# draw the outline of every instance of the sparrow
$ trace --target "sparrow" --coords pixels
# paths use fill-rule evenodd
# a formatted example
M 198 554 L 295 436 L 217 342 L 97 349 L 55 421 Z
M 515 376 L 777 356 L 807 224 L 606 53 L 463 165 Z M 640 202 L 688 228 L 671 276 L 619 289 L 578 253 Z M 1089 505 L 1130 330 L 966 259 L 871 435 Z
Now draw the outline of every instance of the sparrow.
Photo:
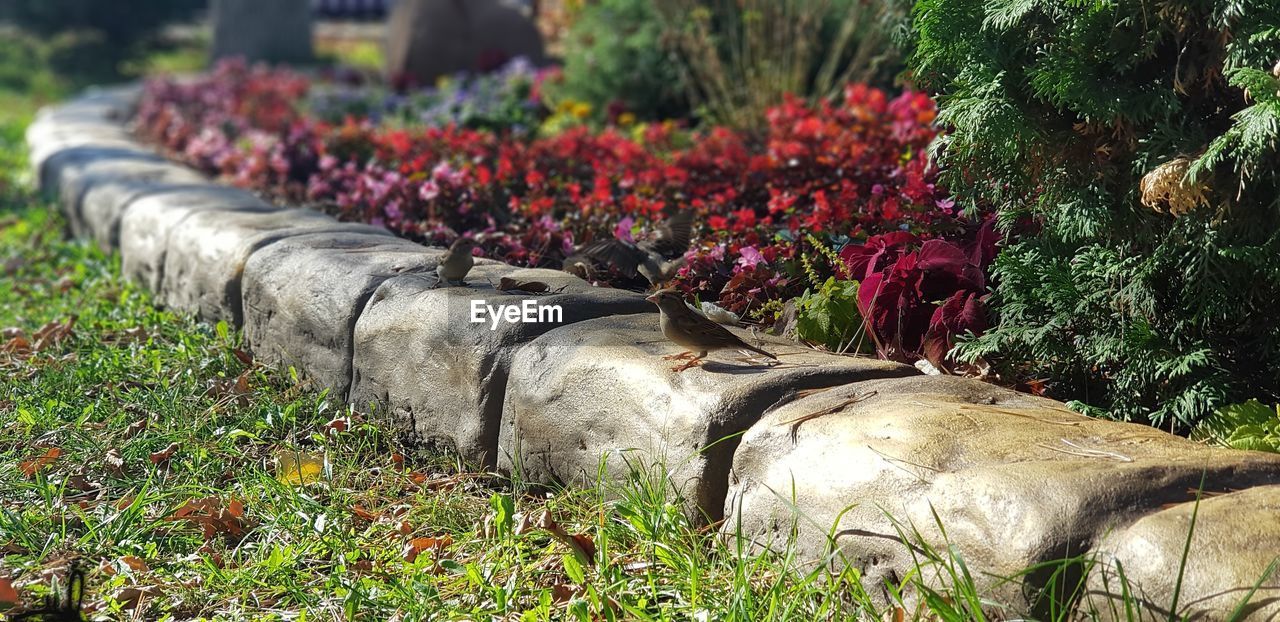
M 575 274 L 591 274 L 593 261 L 616 268 L 624 276 L 632 278 L 642 275 L 652 286 L 659 287 L 674 277 L 676 272 L 684 264 L 684 256 L 690 245 L 694 212 L 684 209 L 657 226 L 651 238 L 638 243 L 616 238 L 598 241 L 585 245 L 576 253 L 565 260 L 565 270 Z
M 645 299 L 657 305 L 660 311 L 660 328 L 665 337 L 676 344 L 687 349 L 685 353 L 662 357 L 666 360 L 690 359 L 682 365 L 672 368 L 672 371 L 680 372 L 698 365 L 712 351 L 728 349 L 747 350 L 777 360 L 775 355 L 747 343 L 723 326 L 701 315 L 689 307 L 680 293 L 674 289 L 661 289 Z
M 450 247 L 441 258 L 436 270 L 438 278 L 437 286 L 453 284 L 466 285 L 465 278 L 474 265 L 473 250 L 477 245 L 477 240 L 461 236 L 453 242 Z

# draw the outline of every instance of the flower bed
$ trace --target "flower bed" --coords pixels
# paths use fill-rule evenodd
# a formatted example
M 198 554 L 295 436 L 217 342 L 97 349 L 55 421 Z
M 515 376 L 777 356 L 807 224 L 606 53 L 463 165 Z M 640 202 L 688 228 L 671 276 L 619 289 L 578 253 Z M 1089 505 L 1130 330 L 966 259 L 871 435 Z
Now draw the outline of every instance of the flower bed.
M 676 284 L 701 299 L 754 319 L 769 320 L 786 302 L 810 290 L 801 311 L 826 308 L 826 331 L 857 324 L 883 357 L 907 361 L 927 357 L 939 367 L 956 334 L 984 328 L 985 271 L 994 254 L 995 238 L 989 222 L 957 214 L 946 190 L 936 184 L 924 152 L 935 136 L 933 101 L 911 90 L 894 96 L 862 85 L 849 85 L 842 99 L 812 107 L 793 99 L 772 110 L 760 136 L 747 136 L 718 127 L 690 131 L 672 123 L 593 129 L 580 125 L 554 132 L 524 124 L 461 124 L 447 113 L 424 120 L 447 125 L 405 126 L 376 118 L 309 114 L 304 105 L 310 82 L 293 72 L 226 63 L 195 81 L 150 80 L 137 120 L 138 132 L 190 165 L 285 201 L 315 204 L 348 219 L 381 224 L 411 239 L 442 245 L 463 234 L 478 235 L 485 255 L 518 265 L 557 267 L 576 247 L 604 236 L 631 237 L 651 223 L 679 210 L 696 210 L 700 225 Z M 816 302 L 833 302 L 827 282 L 861 281 L 854 309 Z M 541 74 L 530 80 L 520 114 L 555 118 L 539 101 Z M 608 272 L 600 280 L 616 287 L 644 285 Z M 830 308 L 846 309 L 832 318 Z

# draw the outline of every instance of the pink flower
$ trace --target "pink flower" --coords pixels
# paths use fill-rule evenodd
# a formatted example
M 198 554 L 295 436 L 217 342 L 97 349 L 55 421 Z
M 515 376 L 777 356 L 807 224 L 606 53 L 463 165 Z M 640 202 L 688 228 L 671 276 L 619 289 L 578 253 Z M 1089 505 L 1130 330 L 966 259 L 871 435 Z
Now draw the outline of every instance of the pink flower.
M 747 246 L 740 249 L 739 254 L 740 255 L 736 263 L 740 267 L 746 269 L 751 269 L 758 265 L 767 261 L 755 246 Z
M 432 179 L 428 179 L 422 183 L 419 189 L 419 197 L 424 201 L 429 202 L 437 198 L 440 194 L 440 189 L 438 184 Z

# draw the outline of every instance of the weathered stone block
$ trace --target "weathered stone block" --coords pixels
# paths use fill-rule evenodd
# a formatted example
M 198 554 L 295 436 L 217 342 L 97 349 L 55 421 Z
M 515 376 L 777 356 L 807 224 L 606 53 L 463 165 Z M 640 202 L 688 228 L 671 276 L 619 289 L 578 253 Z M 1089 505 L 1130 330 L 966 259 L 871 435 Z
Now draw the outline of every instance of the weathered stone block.
M 508 384 L 500 445 L 499 468 L 520 471 L 529 481 L 595 484 L 601 460 L 607 458 L 608 478 L 618 480 L 627 476 L 627 457 L 652 465 L 662 463 L 686 500 L 713 521 L 721 515 L 737 436 L 772 409 L 796 397 L 797 392 L 871 379 L 919 374 L 911 367 L 881 361 L 822 353 L 769 336 L 762 346 L 776 354 L 783 363 L 772 367 L 734 360 L 735 353 L 718 353 L 700 367 L 673 373 L 673 362 L 660 358 L 683 351 L 660 334 L 656 315 L 595 319 L 557 329 L 532 341 L 516 354 Z
M 105 162 L 129 161 L 141 163 L 165 163 L 165 159 L 152 151 L 134 143 L 101 146 L 91 143 L 78 146 L 57 149 L 42 160 L 36 172 L 41 190 L 51 198 L 60 200 L 64 197 L 79 198 L 83 192 L 85 183 L 85 168 Z M 64 210 L 72 204 L 68 202 L 63 204 Z
M 1198 507 L 1190 501 L 1146 516 L 1111 534 L 1091 554 L 1096 564 L 1090 572 L 1083 610 L 1097 613 L 1095 619 L 1106 621 L 1126 621 L 1124 594 L 1141 603 L 1146 619 L 1268 621 L 1280 619 L 1280 571 L 1267 575 L 1268 566 L 1280 559 L 1280 486 L 1262 486 L 1201 499 Z M 1181 578 L 1179 574 L 1189 536 L 1190 548 Z M 1230 616 L 1248 598 L 1239 618 Z M 1178 590 L 1176 615 L 1169 614 Z
M 1019 574 L 1034 565 L 1086 554 L 1107 533 L 1167 504 L 1186 502 L 1203 479 L 1210 492 L 1280 482 L 1280 456 L 1214 449 L 1144 426 L 1097 420 L 1070 411 L 1059 403 L 956 377 L 918 377 L 856 384 L 813 395 L 778 408 L 746 431 L 734 460 L 733 483 L 726 506 L 726 531 L 738 527 L 759 546 L 783 546 L 794 527 L 797 558 L 813 564 L 846 562 L 859 568 L 868 592 L 886 599 L 884 584 L 896 584 L 914 570 L 921 548 L 911 551 L 898 536 L 905 531 L 913 548 L 925 544 L 945 554 L 948 542 L 960 552 L 980 589 L 994 601 L 1014 606 L 1004 615 L 1020 615 L 1044 607 L 1033 598 L 1047 583 L 1049 571 Z M 796 427 L 793 421 L 820 414 Z M 827 535 L 834 534 L 834 552 Z
M 192 214 L 175 227 L 170 235 L 165 255 L 164 276 L 157 295 L 166 306 L 195 313 L 209 321 L 225 320 L 237 327 L 243 325 L 242 277 L 245 265 L 251 255 L 261 248 L 289 237 L 306 233 L 334 232 L 351 234 L 357 232 L 367 235 L 388 235 L 385 230 L 341 223 L 315 210 L 266 208 L 256 209 L 201 211 Z
M 536 64 L 542 63 L 545 56 L 541 36 L 532 21 L 518 8 L 501 0 L 469 0 L 465 2 L 450 0 L 399 0 L 388 21 L 387 44 L 387 75 L 396 80 L 405 80 L 421 85 L 431 85 L 440 77 L 460 72 L 496 69 L 504 60 L 523 56 Z
M 386 278 L 407 273 L 433 274 L 441 249 L 429 249 L 366 226 L 350 225 L 347 233 L 314 233 L 289 237 L 252 253 L 245 265 L 242 281 L 245 337 L 257 356 L 269 363 L 292 365 L 315 381 L 318 387 L 328 387 L 337 398 L 345 399 L 351 380 L 352 336 L 357 317 L 374 291 Z
M 119 249 L 121 218 L 131 202 L 158 193 L 164 193 L 208 181 L 203 176 L 188 168 L 168 163 L 141 163 L 129 161 L 116 166 L 104 161 L 97 165 L 88 167 L 88 179 L 84 180 L 85 187 L 81 199 L 66 208 L 73 233 L 80 236 L 91 237 L 104 250 Z
M 652 312 L 656 309 L 638 293 L 596 287 L 563 272 L 537 269 L 521 269 L 491 262 L 475 266 L 468 278 L 469 287 L 436 287 L 436 275 L 400 277 L 386 281 L 371 298 L 355 327 L 354 381 L 350 401 L 359 409 L 374 405 L 377 411 L 390 413 L 400 427 L 409 429 L 429 445 L 450 451 L 478 465 L 492 467 L 497 457 L 497 442 L 510 363 L 517 349 L 537 336 L 564 325 L 604 316 Z M 562 313 L 546 322 L 472 322 L 473 300 L 492 306 L 536 304 L 548 309 L 558 305 Z M 551 290 L 544 295 L 494 290 L 502 277 L 545 283 Z
M 142 284 L 163 303 L 161 288 L 170 234 L 183 220 L 195 212 L 207 210 L 271 209 L 270 205 L 248 191 L 218 185 L 202 184 L 174 188 L 149 194 L 132 202 L 121 217 L 120 245 L 123 275 Z
M 272 0 L 266 3 L 259 0 L 213 0 L 211 10 L 214 33 L 212 56 L 214 60 L 236 57 L 243 58 L 250 62 L 293 63 L 304 63 L 312 60 L 311 3 L 307 0 Z

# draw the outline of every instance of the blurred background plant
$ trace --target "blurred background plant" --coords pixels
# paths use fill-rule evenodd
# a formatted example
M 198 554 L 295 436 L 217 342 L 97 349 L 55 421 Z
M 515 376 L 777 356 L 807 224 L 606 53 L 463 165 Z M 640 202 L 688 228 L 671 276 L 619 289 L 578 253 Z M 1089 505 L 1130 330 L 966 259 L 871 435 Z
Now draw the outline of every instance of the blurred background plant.
M 849 82 L 880 84 L 893 78 L 895 54 L 887 33 L 898 4 L 847 0 L 655 0 L 650 3 L 662 22 L 663 46 L 674 51 L 682 84 L 700 115 L 709 121 L 742 129 L 759 128 L 768 109 L 781 103 L 786 95 L 799 96 L 812 103 L 833 97 Z
M 668 34 L 651 0 L 593 0 L 571 9 L 563 50 L 563 77 L 550 89 L 553 99 L 587 103 L 598 115 L 630 113 L 642 120 L 656 120 L 685 117 L 690 110 L 686 89 Z
M 164 26 L 191 19 L 207 4 L 207 0 L 117 0 L 110 2 L 95 0 L 6 0 L 0 17 L 28 33 L 49 43 L 48 61 L 55 72 L 95 80 L 118 79 L 121 74 L 121 63 L 148 53 L 167 44 L 162 36 Z

